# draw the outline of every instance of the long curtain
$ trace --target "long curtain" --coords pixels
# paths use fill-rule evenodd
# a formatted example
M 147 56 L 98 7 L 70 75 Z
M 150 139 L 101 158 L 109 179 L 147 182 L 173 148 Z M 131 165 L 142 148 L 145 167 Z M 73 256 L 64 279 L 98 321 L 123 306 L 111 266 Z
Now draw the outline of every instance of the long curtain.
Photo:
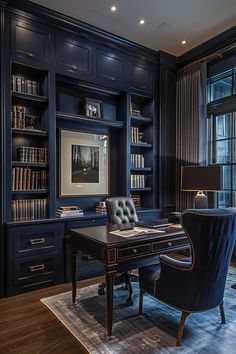
M 189 208 L 193 208 L 193 192 L 184 192 L 180 190 L 181 176 L 180 177 L 181 166 L 195 165 L 204 164 L 206 160 L 206 85 L 207 79 L 206 62 L 204 62 L 196 65 L 187 71 L 182 71 L 177 74 L 176 107 L 176 211 L 182 211 Z

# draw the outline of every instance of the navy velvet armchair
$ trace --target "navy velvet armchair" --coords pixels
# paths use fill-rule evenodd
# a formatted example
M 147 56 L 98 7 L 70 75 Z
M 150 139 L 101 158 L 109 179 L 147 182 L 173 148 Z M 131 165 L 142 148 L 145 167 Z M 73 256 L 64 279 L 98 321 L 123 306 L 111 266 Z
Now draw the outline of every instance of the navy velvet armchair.
M 234 210 L 218 209 L 205 209 L 203 210 L 187 210 L 182 215 L 182 225 L 189 239 L 192 257 L 179 260 L 171 258 L 166 255 L 160 256 L 160 264 L 151 266 L 144 267 L 139 270 L 140 282 L 140 293 L 139 314 L 142 314 L 143 300 L 143 294 L 146 292 L 158 299 L 183 312 L 181 318 L 175 345 L 181 345 L 183 330 L 186 318 L 191 313 L 205 311 L 213 308 L 219 306 L 222 322 L 225 323 L 223 300 L 226 278 L 229 264 L 235 243 L 236 231 L 236 215 Z

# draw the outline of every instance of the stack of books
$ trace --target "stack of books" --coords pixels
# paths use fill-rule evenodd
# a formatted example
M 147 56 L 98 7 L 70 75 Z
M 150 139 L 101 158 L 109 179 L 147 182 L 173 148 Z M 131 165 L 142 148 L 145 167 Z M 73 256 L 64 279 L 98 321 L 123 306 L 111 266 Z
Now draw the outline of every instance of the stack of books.
M 131 112 L 132 115 L 136 116 L 140 116 L 141 115 L 141 111 L 140 110 L 132 109 Z
M 57 208 L 56 212 L 56 216 L 61 217 L 80 217 L 84 215 L 83 211 L 80 207 L 76 206 L 61 206 Z
M 103 214 L 107 214 L 107 210 L 105 202 L 101 201 L 96 207 L 96 213 Z

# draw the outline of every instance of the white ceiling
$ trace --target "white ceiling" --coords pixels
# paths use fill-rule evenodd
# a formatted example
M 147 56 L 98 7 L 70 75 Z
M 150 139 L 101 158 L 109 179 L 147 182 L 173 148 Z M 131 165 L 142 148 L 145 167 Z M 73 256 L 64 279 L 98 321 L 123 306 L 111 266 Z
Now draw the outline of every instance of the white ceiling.
M 135 42 L 156 50 L 162 50 L 178 56 L 229 28 L 236 24 L 236 0 L 113 0 L 31 0 L 34 2 L 90 24 Z M 112 4 L 116 5 L 119 10 L 115 13 L 111 13 L 110 8 Z M 142 27 L 137 22 L 140 18 L 144 18 L 146 22 Z M 181 44 L 182 39 L 187 41 L 186 46 Z

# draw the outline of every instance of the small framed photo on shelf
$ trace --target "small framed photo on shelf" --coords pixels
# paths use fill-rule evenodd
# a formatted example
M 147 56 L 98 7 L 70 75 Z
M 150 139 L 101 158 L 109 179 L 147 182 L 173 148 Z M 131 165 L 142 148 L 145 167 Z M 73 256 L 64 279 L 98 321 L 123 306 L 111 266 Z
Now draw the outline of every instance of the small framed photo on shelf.
M 140 195 L 131 195 L 132 200 L 133 199 L 135 207 L 137 208 L 141 208 L 141 204 Z
M 81 131 L 60 129 L 60 155 L 59 159 L 60 163 L 60 170 L 59 197 L 81 197 L 91 195 L 109 195 L 109 136 L 105 134 L 100 134 Z
M 100 100 L 91 99 L 89 98 L 85 98 L 85 112 L 86 116 L 93 118 L 102 118 L 102 101 Z

